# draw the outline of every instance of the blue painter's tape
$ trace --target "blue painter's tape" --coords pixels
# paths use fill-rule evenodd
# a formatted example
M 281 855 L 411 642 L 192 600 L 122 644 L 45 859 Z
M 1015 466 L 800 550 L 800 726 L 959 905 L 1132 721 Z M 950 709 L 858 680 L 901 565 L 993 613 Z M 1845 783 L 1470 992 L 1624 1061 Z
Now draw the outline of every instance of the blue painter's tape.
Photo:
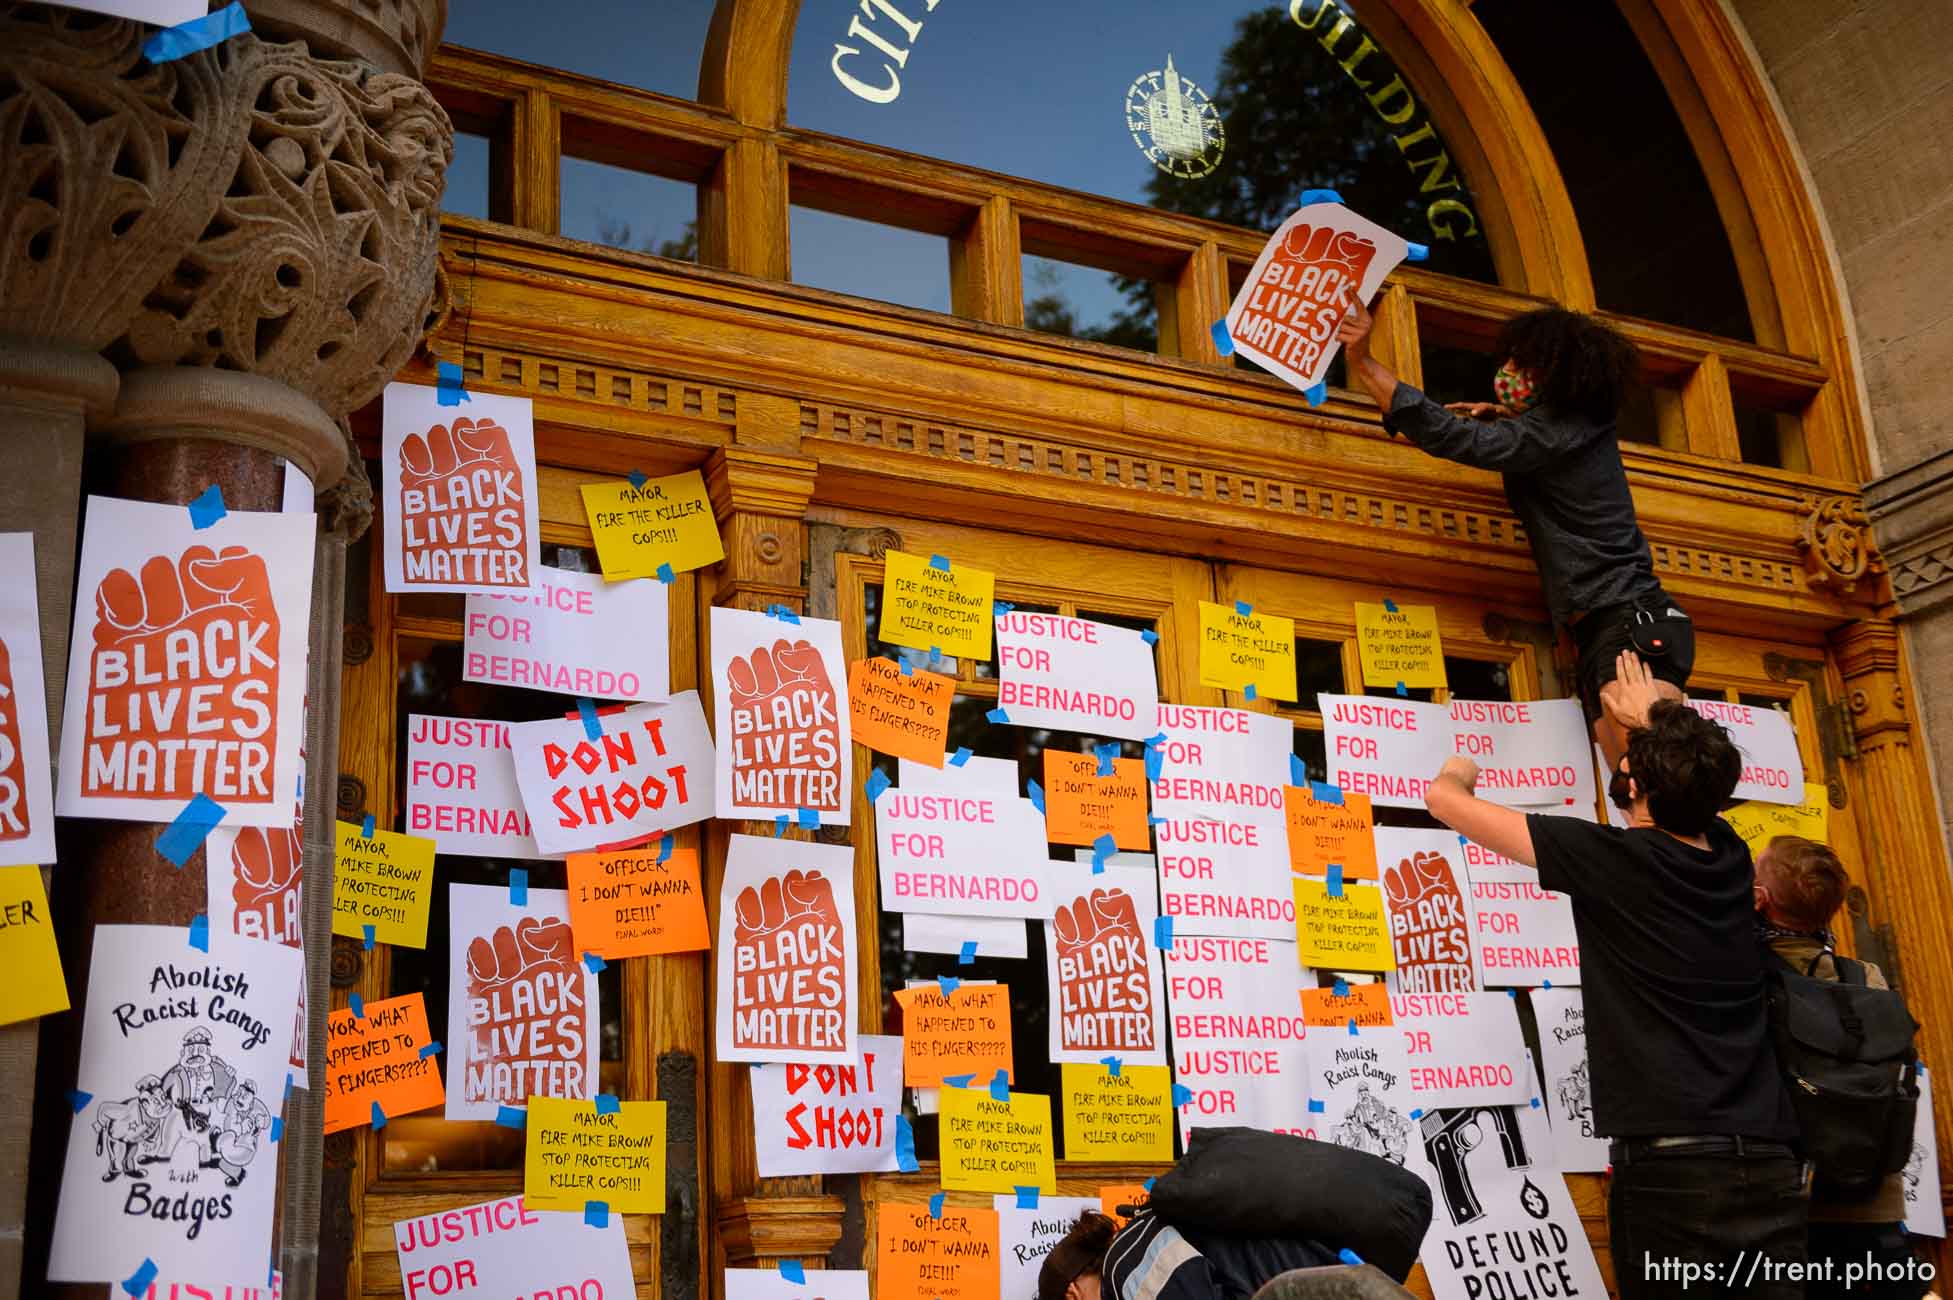
M 1029 797 L 1034 806 L 1040 814 L 1044 814 L 1046 810 L 1045 795 L 1042 787 L 1037 781 L 1033 780 L 1028 783 L 1028 791 Z
M 1010 1095 L 1007 1071 L 999 1066 L 988 1086 L 989 1092 L 993 1100 L 1007 1103 Z
M 611 1114 L 618 1113 L 621 1108 L 621 1101 L 613 1094 L 603 1093 L 597 1095 L 594 1100 L 595 1111 L 599 1114 Z
M 1289 757 L 1289 779 L 1291 785 L 1300 787 L 1308 784 L 1309 780 L 1305 763 L 1301 756 L 1291 753 Z
M 782 604 L 769 605 L 765 612 L 767 616 L 796 626 L 801 622 L 799 615 L 792 609 Z
M 1298 201 L 1298 206 L 1303 207 L 1323 203 L 1343 204 L 1343 198 L 1337 190 L 1328 188 L 1312 188 L 1303 190 Z
M 1167 820 L 1165 817 L 1157 815 L 1149 815 L 1149 825 L 1154 826 L 1164 825 Z
M 599 973 L 606 969 L 607 964 L 602 957 L 590 952 L 584 952 L 582 960 L 587 970 L 591 973 Z
M 144 57 L 150 62 L 157 64 L 174 61 L 252 30 L 241 0 L 218 11 L 176 26 L 159 31 L 150 36 L 143 46 Z
M 1170 914 L 1156 917 L 1154 927 L 1154 938 L 1155 946 L 1161 949 L 1172 949 L 1174 942 L 1174 929 L 1173 918 Z
M 1351 1267 L 1361 1267 L 1364 1263 L 1362 1257 L 1352 1250 L 1346 1247 L 1338 1250 L 1338 1258 L 1341 1263 Z
M 627 476 L 633 491 L 642 491 L 648 479 L 642 472 L 634 469 Z
M 1359 1028 L 1355 1019 L 1351 1018 L 1348 1022 L 1348 1035 L 1353 1037 L 1359 1035 Z
M 928 567 L 945 572 L 951 572 L 951 562 L 944 556 L 937 554 L 931 554 Z
M 1344 897 L 1342 864 L 1328 864 L 1326 875 L 1328 896 L 1337 898 Z
M 445 1049 L 441 1040 L 433 1040 L 419 1049 L 419 1059 L 426 1059 L 439 1054 Z
M 959 768 L 964 767 L 973 755 L 971 749 L 966 746 L 960 746 L 948 759 L 949 764 Z
M 783 1279 L 794 1285 L 806 1285 L 806 1279 L 805 1267 L 800 1260 L 784 1260 L 779 1263 L 778 1268 Z
M 1514 988 L 1509 988 L 1505 990 L 1509 998 L 1516 1000 L 1518 990 Z
M 194 530 L 200 531 L 216 524 L 226 517 L 228 512 L 220 486 L 213 483 L 199 496 L 189 503 L 188 508 Z
M 1308 1103 L 1308 1111 L 1311 1113 L 1324 1113 L 1326 1109 L 1323 1100 L 1311 1098 Z
M 659 864 L 671 859 L 675 844 L 675 839 L 672 833 L 667 832 L 660 840 L 659 855 L 656 860 Z
M 1017 1186 L 1015 1190 L 1017 1199 L 1016 1204 L 1017 1209 L 1034 1209 L 1038 1207 L 1040 1191 L 1036 1186 Z
M 284 1128 L 284 1121 L 282 1115 L 273 1118 L 269 1133 L 269 1139 L 274 1143 L 281 1141 Z
M 386 1114 L 379 1101 L 373 1101 L 371 1105 L 370 1119 L 372 1128 L 376 1130 L 384 1129 L 388 1120 Z
M 987 720 L 993 724 L 1008 725 L 1009 719 L 1006 710 L 1001 707 L 990 709 L 986 714 Z
M 1551 981 L 1543 979 L 1541 988 L 1549 990 L 1552 988 Z
M 528 901 L 528 871 L 524 868 L 511 868 L 509 872 L 508 893 L 509 903 L 513 906 L 526 908 Z
M 444 407 L 453 406 L 471 400 L 465 386 L 464 374 L 461 365 L 440 360 L 437 364 L 437 404 Z
M 942 996 L 947 999 L 955 994 L 961 983 L 960 979 L 953 976 L 943 975 L 938 977 L 939 989 Z
M 1160 778 L 1163 768 L 1163 749 L 1150 746 L 1145 750 L 1144 759 L 1144 767 L 1146 779 L 1150 782 L 1156 781 Z
M 1193 1091 L 1185 1085 L 1174 1083 L 1172 1091 L 1172 1102 L 1175 1107 L 1181 1107 L 1190 1104 L 1193 1099 Z
M 185 865 L 190 857 L 202 844 L 210 831 L 223 821 L 228 811 L 204 794 L 198 792 L 156 839 L 157 851 L 179 868 Z
M 1222 319 L 1212 325 L 1210 333 L 1219 356 L 1226 357 L 1232 355 L 1235 348 L 1226 320 Z
M 609 1210 L 607 1202 L 599 1200 L 588 1200 L 584 1208 L 584 1220 L 587 1226 L 603 1229 L 609 1227 Z
M 865 784 L 865 791 L 872 805 L 890 786 L 891 782 L 885 773 L 879 769 L 873 769 L 870 774 Z
M 369 813 L 362 821 L 362 837 L 371 840 L 376 834 L 376 818 Z
M 526 1110 L 504 1104 L 499 1106 L 496 1114 L 495 1121 L 498 1125 L 514 1129 L 526 1129 Z
M 1530 1098 L 1529 1104 L 1531 1108 L 1536 1109 L 1540 1108 L 1541 1102 L 1537 1096 Z
M 1409 1118 L 1416 1120 L 1420 1118 L 1424 1112 L 1420 1107 L 1409 1112 Z
M 1244 692 L 1244 698 L 1249 701 L 1254 701 L 1257 697 L 1257 688 L 1255 684 L 1251 683 L 1246 685 Z
M 1166 733 L 1162 730 L 1141 742 L 1145 747 L 1156 748 L 1164 745 L 1168 738 Z
M 1145 629 L 1140 632 L 1141 639 L 1150 646 L 1157 644 L 1159 638 L 1158 633 L 1150 629 Z
M 362 924 L 363 940 L 363 949 L 369 951 L 374 949 L 376 945 L 376 931 L 373 924 Z
M 586 697 L 580 697 L 577 701 L 577 709 L 583 725 L 587 739 L 592 741 L 600 739 L 603 735 L 602 726 L 594 702 Z
M 946 1076 L 942 1082 L 943 1086 L 962 1089 L 970 1087 L 974 1080 L 974 1074 L 964 1074 L 953 1076 Z
M 962 942 L 959 950 L 958 959 L 959 965 L 973 965 L 978 945 L 976 940 L 967 940 Z
M 1345 802 L 1343 792 L 1339 785 L 1311 780 L 1309 786 L 1312 799 L 1318 802 L 1341 805 Z
M 1009 602 L 993 600 L 993 618 L 1000 617 L 1009 613 L 1014 609 L 1014 604 Z
M 1399 680 L 1395 685 L 1395 694 L 1400 697 L 1407 697 L 1408 693 L 1406 685 L 1403 681 Z
M 1108 1056 L 1101 1059 L 1101 1063 L 1107 1067 L 1107 1071 L 1110 1077 L 1117 1078 L 1121 1076 L 1123 1062 L 1118 1056 Z
M 1350 997 L 1349 986 L 1346 980 L 1339 977 L 1333 982 L 1332 995 L 1338 999 Z
M 915 1151 L 913 1128 L 908 1116 L 898 1114 L 896 1118 L 896 1156 L 898 1163 L 898 1170 L 902 1172 L 916 1172 L 919 1166 Z
M 1115 742 L 1101 742 L 1094 747 L 1097 760 L 1096 776 L 1105 777 L 1114 775 L 1116 771 L 1115 762 L 1120 755 L 1120 745 Z
M 784 813 L 776 815 L 774 838 L 783 837 L 789 823 L 789 816 Z
M 670 584 L 675 581 L 675 574 L 670 564 L 666 562 L 660 564 L 655 572 L 657 579 L 666 584 Z
M 1420 263 L 1428 260 L 1430 253 L 1429 246 L 1421 243 L 1407 241 L 1406 254 L 1406 260 Z
M 145 1257 L 140 1267 L 127 1279 L 120 1284 L 124 1292 L 132 1297 L 140 1297 L 147 1293 L 158 1273 L 158 1267 L 151 1258 Z
M 349 994 L 349 1006 L 355 1020 L 364 1019 L 364 1004 L 362 995 L 356 991 Z
M 282 1094 L 282 1100 L 288 1103 L 294 1084 L 294 1078 L 291 1072 L 287 1071 L 284 1082 Z
M 942 1216 L 944 1204 L 946 1199 L 946 1193 L 938 1192 L 931 1197 L 929 1203 L 931 1217 L 939 1220 Z
M 1302 394 L 1310 407 L 1320 406 L 1326 399 L 1326 383 L 1320 382 L 1302 390 Z
M 940 647 L 932 645 L 929 649 L 929 663 L 932 669 L 938 668 L 942 661 L 943 657 Z
M 1398 607 L 1392 598 L 1386 597 L 1383 601 L 1383 605 L 1386 611 L 1393 613 L 1399 612 Z
M 93 1094 L 79 1089 L 70 1089 L 67 1094 L 68 1099 L 74 1113 L 79 1114 L 92 1102 Z
M 1244 600 L 1237 600 L 1235 603 L 1235 611 L 1238 615 L 1245 616 L 1251 616 L 1253 611 L 1251 603 Z
M 817 830 L 820 824 L 820 813 L 814 809 L 807 807 L 802 807 L 797 810 L 796 818 L 798 827 L 804 830 Z
M 1116 851 L 1116 842 L 1112 834 L 1106 833 L 1096 838 L 1093 844 L 1093 874 L 1100 874 L 1104 872 L 1106 862 Z
M 189 927 L 188 943 L 191 947 L 207 953 L 209 949 L 209 928 L 206 914 L 199 912 L 193 918 Z
M 903 675 L 913 677 L 914 673 L 914 667 L 906 657 L 898 659 L 898 665 Z

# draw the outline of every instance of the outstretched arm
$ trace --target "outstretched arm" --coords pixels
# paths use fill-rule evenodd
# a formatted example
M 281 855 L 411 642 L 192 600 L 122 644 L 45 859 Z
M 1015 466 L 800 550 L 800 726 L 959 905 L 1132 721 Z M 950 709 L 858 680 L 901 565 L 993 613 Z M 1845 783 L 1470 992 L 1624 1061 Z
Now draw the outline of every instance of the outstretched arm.
M 1532 837 L 1525 813 L 1475 797 L 1478 766 L 1469 759 L 1455 756 L 1447 759 L 1426 792 L 1427 811 L 1448 827 L 1474 843 L 1528 867 L 1537 867 Z

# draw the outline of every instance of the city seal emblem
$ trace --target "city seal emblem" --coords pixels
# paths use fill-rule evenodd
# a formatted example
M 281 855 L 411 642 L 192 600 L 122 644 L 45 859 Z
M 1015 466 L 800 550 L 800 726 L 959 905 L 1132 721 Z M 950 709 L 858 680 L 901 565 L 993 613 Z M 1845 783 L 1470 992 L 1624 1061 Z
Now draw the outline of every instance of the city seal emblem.
M 1209 175 L 1219 163 L 1225 143 L 1221 116 L 1209 97 L 1192 81 L 1178 73 L 1169 54 L 1164 70 L 1150 71 L 1133 80 L 1124 99 L 1127 124 L 1137 148 L 1162 171 L 1188 180 Z

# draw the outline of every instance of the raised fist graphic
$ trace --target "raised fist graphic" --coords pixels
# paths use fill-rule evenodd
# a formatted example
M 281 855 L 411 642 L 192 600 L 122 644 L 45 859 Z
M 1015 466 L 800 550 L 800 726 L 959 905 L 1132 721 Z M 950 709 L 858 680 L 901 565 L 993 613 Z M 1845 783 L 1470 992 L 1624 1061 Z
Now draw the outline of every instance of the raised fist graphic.
M 1470 991 L 1476 987 L 1466 926 L 1464 894 L 1454 867 L 1443 854 L 1423 850 L 1383 872 L 1383 884 L 1390 903 L 1390 918 L 1400 986 L 1404 993 Z
M 25 788 L 25 762 L 20 729 L 18 701 L 15 697 L 11 667 L 11 656 L 4 639 L 0 639 L 0 843 L 24 838 L 31 832 L 30 815 Z
M 830 881 L 818 872 L 791 869 L 782 877 L 767 877 L 757 888 L 748 885 L 735 898 L 733 921 L 733 1046 L 781 1051 L 832 1050 L 845 1045 L 847 980 L 844 926 Z
M 524 587 L 529 585 L 523 472 L 506 429 L 492 420 L 456 417 L 450 425 L 434 424 L 425 435 L 408 433 L 400 444 L 402 572 L 408 582 Z
M 1143 947 L 1144 941 L 1133 902 L 1123 889 L 1093 889 L 1089 895 L 1078 897 L 1071 906 L 1059 906 L 1053 920 L 1060 954 L 1086 948 L 1104 936 L 1129 936 L 1132 942 Z
M 279 669 L 279 622 L 264 559 L 237 545 L 217 552 L 198 544 L 176 558 L 152 556 L 135 575 L 124 569 L 111 570 L 97 587 L 84 747 L 84 793 L 181 803 L 200 791 L 223 805 L 266 803 L 272 799 Z
M 243 936 L 299 947 L 301 943 L 300 912 L 302 868 L 302 841 L 296 828 L 240 828 L 232 848 L 233 886 L 236 931 Z
M 586 1059 L 594 1018 L 585 996 L 587 974 L 578 961 L 570 925 L 556 916 L 523 916 L 512 926 L 500 925 L 489 936 L 472 938 L 466 954 L 468 1035 L 462 1088 L 467 1101 L 525 1104 L 531 1095 L 589 1097 L 595 1090 Z
M 818 649 L 806 640 L 790 642 L 783 638 L 746 656 L 733 657 L 727 667 L 727 687 L 731 718 L 732 771 L 736 802 L 755 809 L 809 808 L 828 813 L 842 808 L 841 758 L 837 698 Z
M 1133 900 L 1123 889 L 1097 889 L 1057 908 L 1052 924 L 1059 975 L 1060 1050 L 1143 1051 L 1157 1049 L 1152 1012 L 1152 987 L 1146 944 Z
M 785 877 L 769 877 L 757 890 L 750 886 L 742 889 L 735 902 L 735 942 L 744 945 L 759 944 L 777 932 L 808 921 L 838 927 L 842 922 L 829 880 L 818 872 L 790 869 Z
M 1281 253 L 1284 258 L 1299 263 L 1321 266 L 1324 272 L 1309 298 L 1317 303 L 1345 301 L 1354 296 L 1377 250 L 1373 242 L 1354 233 L 1305 223 L 1293 226 L 1284 233 Z
M 490 938 L 477 937 L 469 943 L 467 962 L 471 995 L 479 995 L 530 975 L 539 969 L 554 967 L 567 974 L 573 973 L 577 964 L 571 928 L 567 922 L 553 916 L 544 918 L 522 917 L 514 927 L 499 926 Z

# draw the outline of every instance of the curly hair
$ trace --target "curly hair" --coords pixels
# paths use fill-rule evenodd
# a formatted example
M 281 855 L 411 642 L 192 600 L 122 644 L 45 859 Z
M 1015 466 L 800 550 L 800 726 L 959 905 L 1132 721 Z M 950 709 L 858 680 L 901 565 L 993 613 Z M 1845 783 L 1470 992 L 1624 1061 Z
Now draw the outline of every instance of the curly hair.
M 1742 777 L 1743 758 L 1727 730 L 1680 701 L 1660 700 L 1648 709 L 1648 725 L 1629 733 L 1626 755 L 1628 773 L 1641 795 L 1647 797 L 1650 816 L 1657 827 L 1683 837 L 1704 834 L 1722 811 Z
M 1639 376 L 1640 356 L 1634 345 L 1612 328 L 1589 315 L 1554 306 L 1527 312 L 1506 322 L 1497 338 L 1498 356 L 1531 373 L 1540 401 L 1547 407 L 1581 414 L 1599 422 L 1614 418 Z
M 1086 1210 L 1046 1257 L 1040 1269 L 1038 1285 L 1038 1300 L 1062 1300 L 1073 1281 L 1081 1277 L 1102 1273 L 1105 1257 L 1118 1230 L 1117 1221 L 1103 1214 Z

